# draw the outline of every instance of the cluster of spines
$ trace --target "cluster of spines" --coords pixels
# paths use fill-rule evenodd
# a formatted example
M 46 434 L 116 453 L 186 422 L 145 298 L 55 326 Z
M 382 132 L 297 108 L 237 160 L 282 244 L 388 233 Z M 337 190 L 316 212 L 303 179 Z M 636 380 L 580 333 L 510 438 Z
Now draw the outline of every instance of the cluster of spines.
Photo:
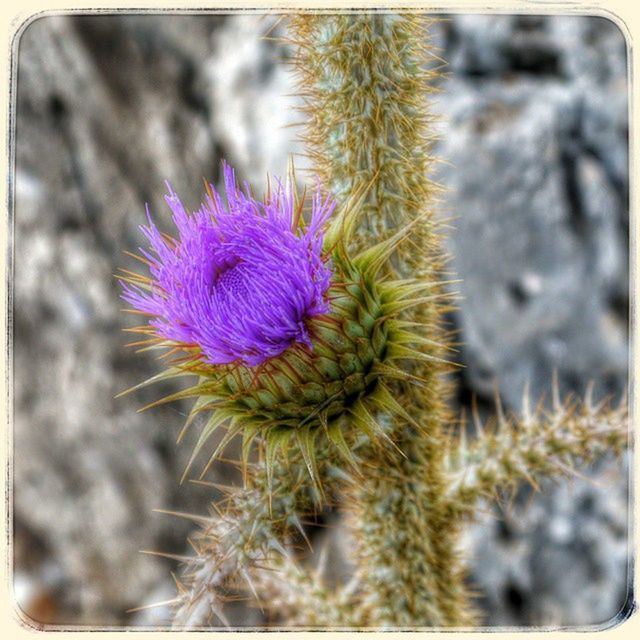
M 292 627 L 316 630 L 335 630 L 367 627 L 370 614 L 358 598 L 358 582 L 354 576 L 346 584 L 337 586 L 327 583 L 327 572 L 328 549 L 325 545 L 320 551 L 317 566 L 311 567 L 304 566 L 289 553 L 275 557 L 269 570 L 257 572 L 256 582 L 261 598 L 271 615 L 276 626 Z
M 214 485 L 225 494 L 223 499 L 211 505 L 213 510 L 210 517 L 195 516 L 177 513 L 173 515 L 194 520 L 201 528 L 192 536 L 191 543 L 194 552 L 189 558 L 182 558 L 182 572 L 176 579 L 178 594 L 174 601 L 173 626 L 189 628 L 207 626 L 230 625 L 223 610 L 227 601 L 240 597 L 246 598 L 246 590 L 259 602 L 259 575 L 269 567 L 275 568 L 288 557 L 289 550 L 285 545 L 293 540 L 307 540 L 304 521 L 314 513 L 316 498 L 309 490 L 309 484 L 303 466 L 299 465 L 275 473 L 275 478 L 268 489 L 264 466 L 252 464 L 243 468 L 247 479 L 244 487 Z M 264 499 L 268 492 L 270 497 L 268 501 Z M 330 462 L 322 459 L 321 464 Z
M 522 412 L 505 414 L 496 396 L 496 417 L 488 424 L 484 425 L 475 407 L 472 416 L 476 437 L 467 441 L 465 425 L 460 430 L 460 436 L 452 438 L 446 448 L 447 491 L 443 498 L 447 503 L 453 517 L 471 517 L 480 499 L 497 499 L 506 492 L 513 491 L 523 482 L 538 490 L 542 481 L 547 478 L 570 477 L 577 473 L 577 467 L 588 465 L 607 453 L 620 454 L 629 444 L 628 419 L 628 402 L 625 394 L 614 407 L 608 398 L 593 402 L 593 384 L 589 386 L 584 400 L 568 397 L 561 402 L 557 380 L 553 379 L 551 408 L 545 408 L 542 402 L 532 409 L 527 389 L 524 394 Z

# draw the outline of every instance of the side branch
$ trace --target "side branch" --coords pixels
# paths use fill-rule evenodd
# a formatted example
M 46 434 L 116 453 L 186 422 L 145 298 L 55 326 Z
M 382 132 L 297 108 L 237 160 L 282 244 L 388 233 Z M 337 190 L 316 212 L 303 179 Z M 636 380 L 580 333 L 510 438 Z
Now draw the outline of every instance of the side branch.
M 537 489 L 539 480 L 545 477 L 577 475 L 577 466 L 588 464 L 610 451 L 620 454 L 630 443 L 628 404 L 625 396 L 614 408 L 606 401 L 594 404 L 588 391 L 585 401 L 568 400 L 561 404 L 555 392 L 552 410 L 547 411 L 541 408 L 531 411 L 527 402 L 521 416 L 514 415 L 504 416 L 499 406 L 496 426 L 485 429 L 476 412 L 474 416 L 477 436 L 471 443 L 463 436 L 451 442 L 446 456 L 447 492 L 443 498 L 455 515 L 467 515 L 472 513 L 479 499 L 496 497 L 500 490 L 511 489 L 524 480 Z
M 173 626 L 187 629 L 215 624 L 214 616 L 225 626 L 229 624 L 223 611 L 227 600 L 238 598 L 238 593 L 249 591 L 257 601 L 261 600 L 254 578 L 256 571 L 267 569 L 278 570 L 288 555 L 287 546 L 293 541 L 306 539 L 303 523 L 308 515 L 315 511 L 316 497 L 308 480 L 307 469 L 294 455 L 289 465 L 276 463 L 272 477 L 268 478 L 263 464 L 253 468 L 246 487 L 221 487 L 227 496 L 218 503 L 212 503 L 212 514 L 208 517 L 174 514 L 194 521 L 202 527 L 190 539 L 195 554 L 181 559 L 182 565 L 174 611 Z M 331 464 L 327 463 L 323 472 L 336 483 Z

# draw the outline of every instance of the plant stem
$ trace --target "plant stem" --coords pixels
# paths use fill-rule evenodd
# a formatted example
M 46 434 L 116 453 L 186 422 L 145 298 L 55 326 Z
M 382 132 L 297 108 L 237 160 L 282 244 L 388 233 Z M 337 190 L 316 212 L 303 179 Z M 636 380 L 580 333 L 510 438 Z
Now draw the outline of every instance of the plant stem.
M 416 277 L 433 282 L 441 282 L 444 259 L 438 223 L 433 213 L 434 198 L 440 189 L 427 176 L 434 159 L 431 153 L 432 137 L 426 99 L 437 71 L 426 71 L 431 62 L 426 24 L 420 16 L 372 13 L 351 15 L 299 16 L 291 20 L 294 43 L 299 47 L 295 61 L 309 122 L 305 137 L 321 181 L 341 202 L 362 185 L 368 186 L 359 233 L 360 243 L 368 244 L 412 223 L 411 244 L 405 242 L 392 257 L 388 269 L 403 277 Z M 349 497 L 350 518 L 358 541 L 360 574 L 365 601 L 375 613 L 371 626 L 463 626 L 473 622 L 461 564 L 456 552 L 459 522 L 448 517 L 442 498 L 446 490 L 443 463 L 444 441 L 443 427 L 450 418 L 447 407 L 448 391 L 444 367 L 431 364 L 414 366 L 411 372 L 425 380 L 423 388 L 407 384 L 396 384 L 395 395 L 420 427 L 390 415 L 378 416 L 404 455 L 370 445 L 363 454 L 363 484 Z M 420 307 L 409 319 L 423 324 L 426 336 L 444 343 L 441 319 L 444 307 L 434 300 Z M 442 358 L 442 348 L 434 346 L 429 353 Z

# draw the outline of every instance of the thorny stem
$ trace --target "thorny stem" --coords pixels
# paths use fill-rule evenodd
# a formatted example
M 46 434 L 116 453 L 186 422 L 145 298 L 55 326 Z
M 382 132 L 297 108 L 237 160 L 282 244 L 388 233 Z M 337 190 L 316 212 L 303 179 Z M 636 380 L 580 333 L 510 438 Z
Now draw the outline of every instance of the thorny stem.
M 476 412 L 474 418 L 476 437 L 470 442 L 459 438 L 452 442 L 445 459 L 447 490 L 443 498 L 449 506 L 452 517 L 471 516 L 481 498 L 495 498 L 501 491 L 514 489 L 519 482 L 526 482 L 537 488 L 540 481 L 545 478 L 572 475 L 577 466 L 589 464 L 609 452 L 618 454 L 629 445 L 628 420 L 628 404 L 625 396 L 614 408 L 604 401 L 594 404 L 589 393 L 583 402 L 566 400 L 561 404 L 555 392 L 556 399 L 551 411 L 531 410 L 526 396 L 522 415 L 504 416 L 499 409 L 496 427 L 484 426 Z
M 238 591 L 237 584 L 240 579 L 257 596 L 253 576 L 260 573 L 265 566 L 275 571 L 288 555 L 287 545 L 297 539 L 304 539 L 303 518 L 312 512 L 317 501 L 304 464 L 294 456 L 287 464 L 277 464 L 272 477 L 268 479 L 264 466 L 259 464 L 248 469 L 247 485 L 243 487 L 226 487 L 227 497 L 213 505 L 210 518 L 195 518 L 202 527 L 192 536 L 191 543 L 195 553 L 183 563 L 178 588 L 178 595 L 173 618 L 173 626 L 189 628 L 228 623 L 223 610 L 226 600 Z M 328 459 L 322 459 L 321 464 L 327 478 L 332 478 Z
M 300 49 L 295 61 L 309 122 L 305 137 L 323 183 L 341 199 L 362 184 L 370 185 L 358 237 L 366 244 L 416 220 L 411 243 L 404 243 L 392 257 L 390 266 L 400 277 L 417 277 L 434 282 L 442 280 L 443 258 L 437 226 L 432 209 L 438 186 L 429 180 L 428 172 L 433 161 L 426 99 L 435 72 L 427 72 L 429 44 L 424 21 L 420 17 L 373 13 L 355 15 L 299 16 L 291 20 L 293 38 Z M 446 489 L 443 465 L 443 425 L 448 418 L 448 393 L 442 369 L 431 364 L 414 369 L 413 373 L 424 379 L 424 389 L 406 383 L 395 388 L 400 403 L 412 414 L 420 428 L 396 417 L 385 416 L 390 435 L 404 455 L 392 455 L 372 445 L 365 452 L 364 484 L 349 497 L 350 513 L 359 549 L 359 574 L 367 602 L 375 616 L 368 623 L 375 626 L 462 626 L 473 621 L 456 547 L 458 523 L 447 517 L 441 498 Z M 442 340 L 441 320 L 442 308 L 436 301 L 421 307 L 410 319 L 422 324 L 431 339 Z M 441 349 L 434 345 L 430 354 L 442 357 Z

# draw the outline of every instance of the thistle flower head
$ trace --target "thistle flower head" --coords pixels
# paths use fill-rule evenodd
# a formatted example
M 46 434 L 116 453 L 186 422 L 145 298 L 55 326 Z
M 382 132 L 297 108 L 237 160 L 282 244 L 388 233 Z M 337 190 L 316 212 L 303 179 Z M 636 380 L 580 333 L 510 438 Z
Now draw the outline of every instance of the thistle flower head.
M 322 199 L 318 190 L 314 196 L 310 222 L 306 227 L 295 202 L 293 187 L 280 184 L 265 202 L 260 202 L 238 188 L 232 168 L 224 164 L 226 206 L 217 190 L 210 188 L 205 204 L 193 214 L 187 213 L 177 195 L 171 190 L 166 197 L 179 235 L 175 240 L 163 235 L 151 220 L 143 230 L 151 245 L 151 252 L 143 252 L 150 265 L 151 280 L 144 289 L 137 285 L 124 283 L 124 299 L 138 310 L 152 315 L 150 322 L 160 336 L 172 341 L 198 346 L 205 362 L 215 365 L 239 362 L 253 367 L 279 355 L 293 343 L 302 343 L 311 348 L 308 320 L 329 310 L 326 294 L 331 280 L 331 265 L 323 256 L 323 227 L 335 206 L 330 199 Z
M 412 323 L 401 320 L 403 311 L 423 303 L 433 284 L 416 280 L 396 280 L 380 276 L 381 267 L 408 233 L 411 225 L 352 257 L 347 250 L 361 207 L 362 195 L 355 194 L 333 217 L 334 204 L 330 198 L 321 198 L 319 186 L 312 199 L 309 223 L 305 225 L 292 185 L 281 185 L 262 203 L 238 189 L 233 171 L 225 165 L 226 204 L 212 187 L 202 208 L 189 215 L 173 191 L 167 197 L 179 235 L 175 240 L 161 233 L 151 220 L 143 230 L 152 248 L 142 253 L 151 273 L 147 276 L 126 272 L 120 276 L 124 297 L 138 312 L 151 316 L 148 325 L 129 330 L 152 336 L 143 344 L 168 346 L 180 354 L 165 371 L 136 387 L 179 375 L 198 376 L 197 384 L 147 406 L 185 398 L 197 399 L 186 425 L 202 412 L 210 413 L 191 460 L 219 427 L 227 430 L 210 459 L 215 458 L 235 435 L 242 435 L 245 461 L 252 441 L 259 436 L 265 443 L 268 472 L 277 450 L 297 442 L 312 477 L 316 478 L 314 440 L 324 433 L 352 465 L 356 462 L 342 429 L 388 440 L 385 430 L 374 418 L 379 409 L 411 419 L 386 386 L 392 379 L 420 385 L 422 381 L 395 364 L 399 360 L 438 360 L 429 354 L 431 342 L 413 332 Z

